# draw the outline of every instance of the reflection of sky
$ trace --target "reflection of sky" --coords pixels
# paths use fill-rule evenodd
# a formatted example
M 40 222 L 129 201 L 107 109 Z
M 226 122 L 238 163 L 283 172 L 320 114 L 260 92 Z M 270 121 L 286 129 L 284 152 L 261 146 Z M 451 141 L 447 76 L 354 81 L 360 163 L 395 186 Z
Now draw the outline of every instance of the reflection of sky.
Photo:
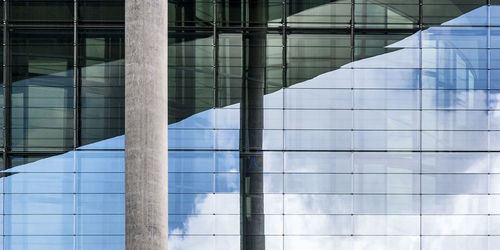
M 439 27 L 432 27 L 388 46 L 399 50 L 347 64 L 338 69 L 265 96 L 264 151 L 265 228 L 267 249 L 393 249 L 404 250 L 425 249 L 499 249 L 500 237 L 487 235 L 500 235 L 500 198 L 496 194 L 500 193 L 500 153 L 450 152 L 500 150 L 500 133 L 494 131 L 500 127 L 496 86 L 500 56 L 500 29 L 480 27 L 487 24 L 500 24 L 500 8 L 493 6 L 478 8 Z M 120 136 L 82 147 L 78 150 L 13 168 L 5 172 L 17 173 L 4 178 L 4 209 L 8 215 L 4 216 L 4 233 L 10 235 L 77 235 L 76 244 L 87 249 L 123 249 L 123 179 L 123 157 L 124 137 Z M 224 108 L 207 110 L 169 126 L 169 232 L 169 249 L 239 249 L 239 126 L 240 116 L 239 103 Z M 14 249 L 28 249 L 31 241 L 41 249 L 64 249 L 73 243 L 72 236 L 55 236 L 53 241 L 40 237 L 32 237 L 25 246 L 18 246 Z M 478 25 L 473 28 L 458 25 Z M 418 152 L 419 150 L 444 152 Z

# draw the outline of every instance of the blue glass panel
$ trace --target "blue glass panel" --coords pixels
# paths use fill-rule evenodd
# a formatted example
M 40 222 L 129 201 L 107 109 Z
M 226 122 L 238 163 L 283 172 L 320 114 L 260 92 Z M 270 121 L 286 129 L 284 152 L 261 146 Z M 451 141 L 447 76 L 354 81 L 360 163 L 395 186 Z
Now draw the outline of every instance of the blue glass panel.
M 168 164 L 169 166 L 169 172 L 214 172 L 214 152 L 206 151 L 170 151 L 169 154 Z
M 168 144 L 170 149 L 213 149 L 214 145 L 214 130 L 198 130 L 170 129 L 169 132 Z
M 4 194 L 5 204 L 4 208 L 6 214 L 74 214 L 74 194 Z
M 125 173 L 78 173 L 76 176 L 76 189 L 78 193 L 125 193 Z
M 427 109 L 488 109 L 488 92 L 483 90 L 422 90 L 422 108 Z
M 354 196 L 353 201 L 355 214 L 420 214 L 420 195 L 413 195 L 395 194 L 391 195 L 387 194 L 358 194 Z
M 351 214 L 353 210 L 352 205 L 352 195 L 341 195 L 319 194 L 284 194 L 284 213 L 287 214 Z M 307 206 L 303 206 L 303 204 L 308 204 Z
M 288 150 L 342 150 L 351 149 L 351 131 L 337 131 L 315 130 L 285 130 L 285 149 Z
M 351 188 L 352 178 L 350 174 L 285 174 L 284 179 L 285 183 L 284 190 L 287 193 L 352 193 Z
M 125 235 L 125 217 L 122 215 L 76 215 L 76 234 L 79 235 Z
M 4 191 L 7 193 L 74 193 L 74 173 L 18 173 L 10 176 L 4 179 Z
M 337 152 L 285 152 L 285 163 L 284 168 L 285 172 L 290 173 L 351 173 L 352 171 L 351 163 L 352 161 L 351 153 Z
M 76 236 L 77 248 L 75 249 L 82 250 L 90 249 L 97 250 L 120 250 L 125 249 L 125 236 L 106 235 L 106 236 Z
M 125 153 L 122 151 L 79 151 L 75 154 L 76 160 L 76 168 L 77 172 L 124 172 L 125 166 Z
M 382 89 L 387 88 L 414 89 L 418 88 L 420 84 L 419 81 L 420 75 L 420 71 L 417 69 L 381 69 L 378 68 L 374 69 L 354 69 L 353 76 L 354 74 L 354 88 L 378 88 Z
M 64 250 L 73 249 L 74 243 L 74 236 L 4 236 L 4 249 L 29 250 Z
M 343 89 L 306 89 L 290 88 L 284 90 L 285 100 L 285 108 L 290 109 L 343 109 L 352 107 L 352 91 Z
M 76 210 L 77 214 L 125 214 L 125 194 L 76 194 Z
M 488 69 L 488 50 L 468 49 L 464 49 L 460 48 L 454 49 L 445 49 L 423 48 L 422 51 L 422 68 L 432 68 L 455 69 L 463 69 L 467 68 L 474 69 Z
M 467 89 L 471 90 L 482 89 L 488 89 L 488 70 L 477 69 L 463 68 L 461 69 L 457 68 L 452 69 L 422 69 L 422 85 L 424 89 Z
M 210 193 L 214 192 L 214 177 L 212 173 L 169 173 L 169 182 L 168 186 L 169 192 L 174 193 Z
M 238 192 L 240 189 L 240 174 L 238 173 L 217 173 L 219 174 L 215 174 L 215 192 L 218 193 L 229 193 Z
M 74 235 L 74 221 L 73 215 L 7 215 L 4 217 L 5 223 L 4 233 L 8 235 Z
M 192 214 L 198 214 L 203 213 L 214 214 L 214 199 L 213 194 L 179 194 L 169 193 L 168 197 L 169 209 L 169 214 L 185 214 L 183 215 Z M 203 202 L 203 211 L 201 211 L 199 205 Z
M 215 152 L 215 158 L 216 156 L 215 162 L 215 166 L 216 172 L 235 172 L 239 171 L 239 152 L 235 151 L 218 151 L 220 152 Z
M 418 91 L 406 90 L 396 90 L 389 89 L 385 90 L 354 90 L 354 108 L 359 109 L 418 109 L 420 105 L 419 104 L 419 95 Z
M 487 48 L 488 46 L 488 28 L 476 27 L 471 28 L 469 27 L 432 27 L 422 32 L 422 48 L 470 48 L 474 49 Z
M 354 149 L 361 150 L 416 150 L 420 148 L 420 133 L 413 131 L 354 131 Z

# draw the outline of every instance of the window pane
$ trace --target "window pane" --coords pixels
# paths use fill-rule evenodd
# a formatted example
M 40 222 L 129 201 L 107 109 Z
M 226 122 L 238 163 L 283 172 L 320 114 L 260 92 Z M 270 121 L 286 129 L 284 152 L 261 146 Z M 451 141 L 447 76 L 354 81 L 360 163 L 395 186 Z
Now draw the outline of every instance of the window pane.
M 124 45 L 124 31 L 120 29 L 106 30 L 79 30 L 79 56 L 81 84 L 81 144 L 84 145 L 124 134 L 124 81 L 125 75 L 124 56 L 125 52 Z
M 78 8 L 79 13 L 79 17 L 81 21 L 99 22 L 111 21 L 120 22 L 124 22 L 124 16 L 125 12 L 124 7 L 125 5 L 124 0 L 80 0 Z
M 12 60 L 10 64 L 12 84 L 12 106 L 11 137 L 13 149 L 30 151 L 41 150 L 60 150 L 73 147 L 73 30 L 22 30 L 12 30 L 11 35 Z
M 65 21 L 72 22 L 74 15 L 74 1 L 63 0 L 27 1 L 9 1 L 9 17 L 10 21 L 30 21 L 35 22 L 58 21 Z

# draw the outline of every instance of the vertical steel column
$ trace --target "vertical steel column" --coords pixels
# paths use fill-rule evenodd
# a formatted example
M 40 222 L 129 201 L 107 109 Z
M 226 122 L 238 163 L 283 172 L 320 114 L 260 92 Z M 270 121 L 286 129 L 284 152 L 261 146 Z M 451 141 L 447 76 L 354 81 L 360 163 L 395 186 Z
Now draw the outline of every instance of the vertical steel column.
M 167 62 L 168 22 L 167 15 L 168 1 L 160 0 L 125 0 L 125 43 L 126 48 L 125 61 L 126 65 L 125 94 L 125 161 L 126 165 L 125 176 L 125 190 L 126 246 L 126 250 L 167 250 L 168 234 L 168 161 L 168 107 Z
M 241 216 L 242 227 L 241 246 L 242 250 L 265 250 L 265 242 L 263 172 L 263 151 L 264 101 L 266 62 L 266 45 L 267 9 L 268 5 L 267 0 L 256 0 L 254 1 L 248 1 L 249 25 L 248 32 L 243 35 L 246 42 L 244 47 L 246 70 L 246 76 L 243 82 L 241 107 L 240 114 L 241 118 L 240 139 L 240 149 L 241 207 L 242 211 Z

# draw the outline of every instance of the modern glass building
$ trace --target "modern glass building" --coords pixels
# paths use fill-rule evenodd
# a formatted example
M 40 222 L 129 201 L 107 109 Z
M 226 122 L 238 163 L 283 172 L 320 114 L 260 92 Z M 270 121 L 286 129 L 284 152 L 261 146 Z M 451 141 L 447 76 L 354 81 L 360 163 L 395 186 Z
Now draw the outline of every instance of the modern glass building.
M 168 250 L 329 250 L 496 250 L 500 248 L 500 51 L 500 1 L 492 0 L 251 0 L 173 0 L 168 2 L 168 125 L 168 202 Z M 26 1 L 4 0 L 2 7 L 2 105 L 3 111 L 2 156 L 0 249 L 74 249 L 125 249 L 126 228 L 125 161 L 129 160 L 125 145 L 125 109 L 134 110 L 125 101 L 125 53 L 125 13 L 134 12 L 123 0 Z M 146 170 L 147 161 L 136 168 Z

